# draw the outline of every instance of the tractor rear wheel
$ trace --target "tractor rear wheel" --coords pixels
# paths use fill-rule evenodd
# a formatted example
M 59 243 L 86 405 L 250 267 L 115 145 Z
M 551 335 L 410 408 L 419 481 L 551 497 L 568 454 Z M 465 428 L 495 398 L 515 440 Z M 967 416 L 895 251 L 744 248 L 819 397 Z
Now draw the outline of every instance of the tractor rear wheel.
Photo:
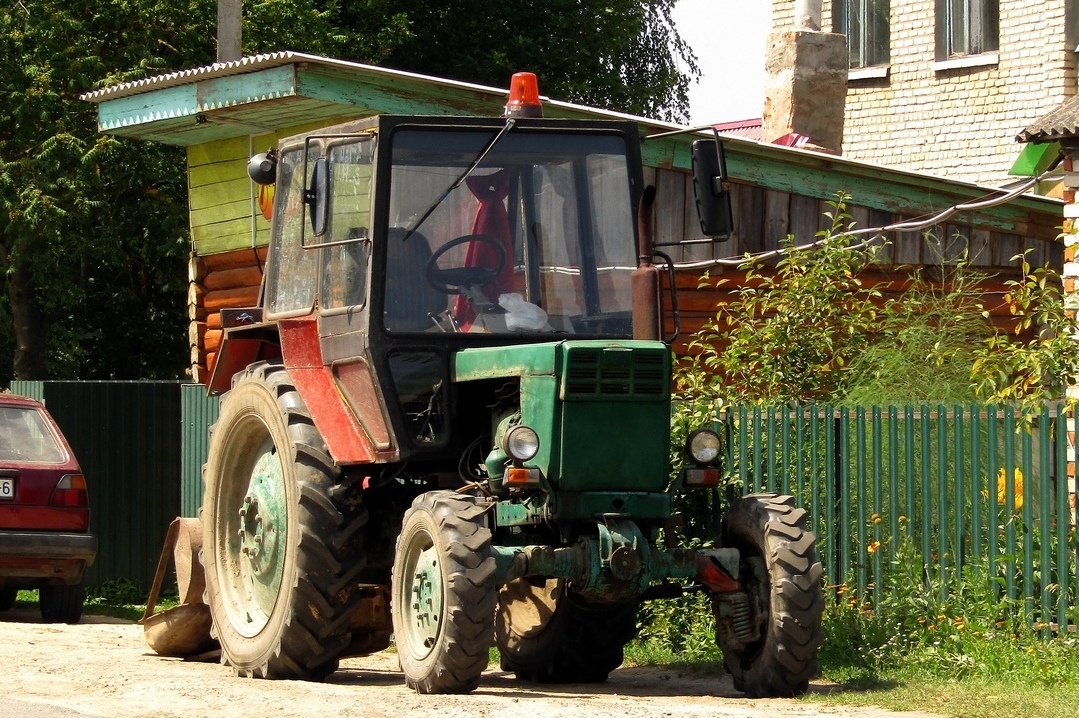
M 743 626 L 756 625 L 757 638 L 747 643 L 739 638 L 737 629 L 720 630 L 722 623 L 730 620 L 722 609 L 731 605 L 718 596 L 712 597 L 717 623 L 717 640 L 737 689 L 752 697 L 792 696 L 804 693 L 818 669 L 816 655 L 823 638 L 821 620 L 824 604 L 821 586 L 822 567 L 816 556 L 815 535 L 806 528 L 805 510 L 796 507 L 792 497 L 769 494 L 747 495 L 735 502 L 724 519 L 722 546 L 737 548 L 741 554 L 739 581 L 748 600 L 741 603 L 747 613 L 735 622 Z
M 261 362 L 237 376 L 230 391 L 223 396 L 219 419 L 211 430 L 210 452 L 204 469 L 203 532 L 202 559 L 206 575 L 206 596 L 222 651 L 222 661 L 231 664 L 238 675 L 263 678 L 319 680 L 336 671 L 339 655 L 350 643 L 349 617 L 359 599 L 357 575 L 365 567 L 364 526 L 368 517 L 357 481 L 340 475 L 289 376 L 279 363 Z
M 565 580 L 549 579 L 540 584 L 524 579 L 515 579 L 501 588 L 495 622 L 495 633 L 503 670 L 514 672 L 520 679 L 544 683 L 596 683 L 605 681 L 611 672 L 623 662 L 623 648 L 636 634 L 636 603 L 608 605 L 589 602 L 568 591 Z
M 495 561 L 492 554 L 492 533 L 486 522 L 486 508 L 470 497 L 443 490 L 419 495 L 404 516 L 393 565 L 392 617 L 397 653 L 408 685 L 420 693 L 464 693 L 474 689 L 488 663 L 497 593 L 495 582 Z

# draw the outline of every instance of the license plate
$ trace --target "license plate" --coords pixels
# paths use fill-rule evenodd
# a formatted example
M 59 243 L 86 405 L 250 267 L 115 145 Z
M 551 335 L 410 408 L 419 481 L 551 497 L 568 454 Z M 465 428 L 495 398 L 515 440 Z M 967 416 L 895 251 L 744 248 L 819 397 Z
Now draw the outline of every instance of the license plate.
M 14 500 L 15 496 L 15 478 L 0 478 L 0 500 Z

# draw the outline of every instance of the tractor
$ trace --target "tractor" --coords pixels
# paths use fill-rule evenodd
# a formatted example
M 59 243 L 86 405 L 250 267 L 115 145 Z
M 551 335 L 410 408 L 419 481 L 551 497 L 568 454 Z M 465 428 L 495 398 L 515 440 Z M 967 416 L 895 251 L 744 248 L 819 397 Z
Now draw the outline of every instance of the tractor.
M 674 498 L 679 492 L 716 491 L 721 482 L 722 437 L 708 425 L 690 433 L 681 467 L 671 467 L 671 349 L 661 336 L 664 287 L 650 231 L 654 189 L 643 187 L 638 124 L 629 121 L 544 118 L 534 75 L 515 74 L 504 117 L 375 116 L 288 138 L 248 163 L 263 212 L 271 221 L 270 247 L 257 306 L 222 311 L 224 335 L 208 386 L 221 394 L 220 415 L 211 430 L 201 519 L 206 595 L 223 661 L 244 677 L 319 680 L 335 672 L 341 658 L 378 652 L 394 644 L 407 685 L 421 693 L 462 693 L 475 689 L 496 645 L 502 669 L 530 682 L 603 682 L 621 663 L 642 602 L 700 591 L 710 596 L 717 640 L 736 687 L 753 697 L 803 693 L 816 670 L 822 608 L 821 567 L 805 514 L 789 496 L 758 494 L 734 499 L 708 549 L 671 546 Z M 698 207 L 706 227 L 730 218 L 719 141 L 698 140 L 694 149 Z

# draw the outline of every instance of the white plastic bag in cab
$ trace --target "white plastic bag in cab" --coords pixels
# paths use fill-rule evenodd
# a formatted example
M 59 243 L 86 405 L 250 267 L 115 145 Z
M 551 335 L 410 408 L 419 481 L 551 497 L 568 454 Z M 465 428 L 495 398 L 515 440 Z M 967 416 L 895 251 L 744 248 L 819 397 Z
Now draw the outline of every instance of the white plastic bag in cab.
M 520 293 L 508 293 L 499 295 L 498 303 L 506 312 L 505 319 L 507 329 L 511 331 L 541 331 L 547 329 L 547 313 L 540 307 L 524 300 Z

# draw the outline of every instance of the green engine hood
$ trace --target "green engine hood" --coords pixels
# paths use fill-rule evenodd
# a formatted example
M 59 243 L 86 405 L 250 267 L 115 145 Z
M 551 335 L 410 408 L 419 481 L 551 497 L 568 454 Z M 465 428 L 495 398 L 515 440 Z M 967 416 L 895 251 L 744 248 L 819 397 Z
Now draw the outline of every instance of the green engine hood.
M 668 479 L 670 421 L 670 363 L 668 347 L 659 341 L 572 341 L 460 350 L 454 357 L 452 375 L 454 382 L 519 377 L 522 420 L 539 433 L 541 451 L 529 465 L 540 469 L 556 490 L 572 492 L 603 491 L 665 491 Z

